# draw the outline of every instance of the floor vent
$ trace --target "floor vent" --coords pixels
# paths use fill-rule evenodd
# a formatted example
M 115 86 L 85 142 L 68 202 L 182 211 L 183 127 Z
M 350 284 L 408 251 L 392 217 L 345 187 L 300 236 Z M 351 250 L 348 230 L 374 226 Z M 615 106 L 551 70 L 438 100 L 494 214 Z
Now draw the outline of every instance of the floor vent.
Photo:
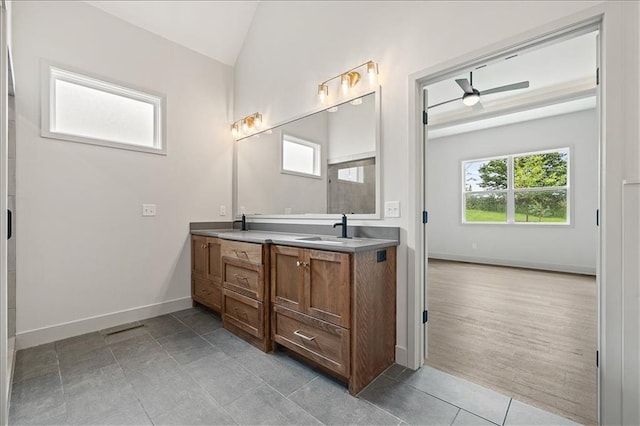
M 124 328 L 111 332 L 104 334 L 107 336 L 109 336 L 132 330 L 135 329 L 144 327 L 144 324 L 139 324 L 135 325 L 132 325 L 128 327 Z

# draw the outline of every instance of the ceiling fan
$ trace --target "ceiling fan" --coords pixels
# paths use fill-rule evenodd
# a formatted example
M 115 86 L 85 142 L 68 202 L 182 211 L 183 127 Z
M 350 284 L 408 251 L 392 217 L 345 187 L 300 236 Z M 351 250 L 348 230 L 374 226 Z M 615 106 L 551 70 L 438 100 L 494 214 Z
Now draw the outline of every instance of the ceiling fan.
M 474 107 L 474 109 L 482 109 L 482 105 L 480 103 L 480 96 L 527 88 L 529 87 L 529 81 L 524 81 L 481 91 L 478 90 L 473 87 L 473 74 L 471 71 L 469 79 L 455 79 L 456 83 L 460 86 L 464 93 L 462 97 L 453 99 L 429 106 L 428 109 L 459 100 L 462 100 L 465 105 Z

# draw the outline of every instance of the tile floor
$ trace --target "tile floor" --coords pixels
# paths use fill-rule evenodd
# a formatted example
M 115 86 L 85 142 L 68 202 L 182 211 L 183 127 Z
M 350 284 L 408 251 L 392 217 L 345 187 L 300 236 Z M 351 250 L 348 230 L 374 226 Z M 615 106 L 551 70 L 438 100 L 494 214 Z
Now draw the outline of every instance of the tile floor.
M 415 372 L 394 364 L 356 398 L 348 395 L 346 387 L 282 353 L 265 354 L 224 330 L 218 317 L 202 309 L 193 308 L 141 321 L 142 327 L 114 334 L 123 327 L 87 334 L 21 351 L 17 355 L 10 412 L 10 424 L 92 425 L 96 424 L 129 425 L 253 424 L 294 425 L 328 424 L 397 425 L 413 424 L 438 425 L 567 425 L 575 423 L 529 406 L 505 396 L 426 366 Z

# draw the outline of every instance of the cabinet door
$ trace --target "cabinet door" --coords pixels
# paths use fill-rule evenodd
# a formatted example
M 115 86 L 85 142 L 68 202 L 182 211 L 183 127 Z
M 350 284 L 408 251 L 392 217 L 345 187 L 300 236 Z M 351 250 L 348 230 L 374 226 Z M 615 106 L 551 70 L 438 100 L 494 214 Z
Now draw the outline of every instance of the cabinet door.
M 194 235 L 193 234 L 191 242 L 191 252 L 192 260 L 191 267 L 193 276 L 205 278 L 206 276 L 206 237 L 202 236 Z
M 205 255 L 206 259 L 205 268 L 205 273 L 207 279 L 221 283 L 221 241 L 217 238 L 212 238 L 206 237 L 206 251 Z
M 279 246 L 272 246 L 271 251 L 271 301 L 296 311 L 304 312 L 304 293 L 303 289 L 305 268 L 302 263 L 304 259 L 304 250 L 299 248 Z
M 305 250 L 305 275 L 304 296 L 306 313 L 314 317 L 348 328 L 350 323 L 350 259 L 349 254 L 314 250 Z

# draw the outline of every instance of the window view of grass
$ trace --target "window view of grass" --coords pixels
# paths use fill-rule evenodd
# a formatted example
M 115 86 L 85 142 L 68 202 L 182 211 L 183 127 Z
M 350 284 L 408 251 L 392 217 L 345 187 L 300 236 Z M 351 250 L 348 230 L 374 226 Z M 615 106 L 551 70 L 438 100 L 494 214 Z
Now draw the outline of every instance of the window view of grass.
M 551 152 L 530 154 L 480 161 L 471 161 L 463 163 L 465 175 L 464 197 L 465 205 L 465 222 L 527 223 L 567 223 L 568 149 Z M 510 219 L 507 211 L 511 211 L 514 217 Z M 510 205 L 508 210 L 507 199 L 512 200 Z M 510 170 L 513 178 L 509 179 Z

